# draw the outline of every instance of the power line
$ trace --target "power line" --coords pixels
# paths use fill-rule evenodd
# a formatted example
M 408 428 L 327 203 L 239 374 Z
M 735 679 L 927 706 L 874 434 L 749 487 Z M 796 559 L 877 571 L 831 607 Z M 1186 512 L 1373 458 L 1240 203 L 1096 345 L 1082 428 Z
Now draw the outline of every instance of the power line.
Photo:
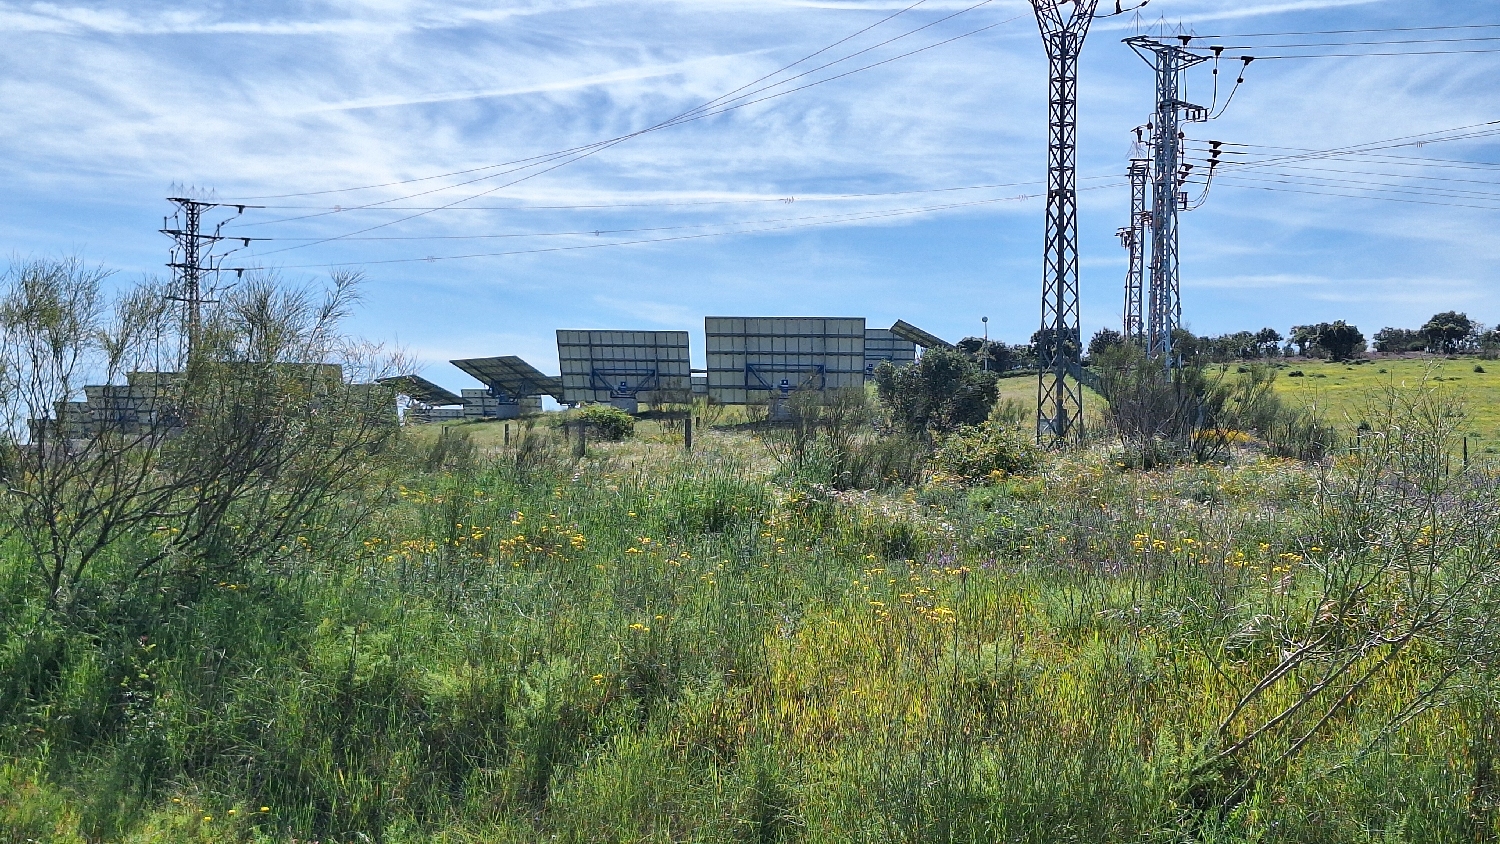
M 1277 156 L 1258 162 L 1248 163 L 1244 167 L 1260 167 L 1289 162 L 1305 161 L 1383 151 L 1390 149 L 1495 136 L 1500 133 L 1500 119 L 1449 129 L 1432 131 L 1383 140 L 1283 156 Z
M 1296 193 L 1318 196 L 1324 196 L 1383 201 L 1442 207 L 1463 208 L 1481 210 L 1500 210 L 1500 205 L 1493 206 L 1411 199 L 1392 197 L 1318 191 L 1281 187 L 1269 187 L 1256 184 L 1242 184 L 1235 180 L 1247 178 L 1220 173 L 1219 183 L 1229 187 L 1251 190 Z
M 1418 156 L 1408 156 L 1373 153 L 1352 153 L 1338 157 L 1362 158 L 1368 159 L 1373 163 L 1380 163 L 1411 167 L 1425 167 L 1447 169 L 1465 169 L 1488 170 L 1500 167 L 1500 163 Z M 1223 141 L 1218 143 L 1225 147 L 1240 147 L 1250 149 L 1263 149 L 1299 153 L 1321 151 L 1307 148 L 1286 147 Z M 1249 155 L 1253 153 L 1240 153 L 1225 149 L 1222 154 L 1231 155 Z M 1190 144 L 1203 142 L 1186 141 Z
M 1500 24 L 1472 24 L 1468 25 L 1442 25 L 1436 26 L 1379 28 L 1311 31 L 1301 31 L 1270 33 L 1249 33 L 1214 35 L 1195 35 L 1189 37 L 1193 40 L 1270 37 L 1295 37 L 1300 36 L 1408 32 L 1465 30 L 1476 29 L 1500 29 Z
M 834 219 L 841 220 L 853 214 L 882 212 L 845 212 L 841 213 L 740 221 L 731 221 L 636 228 L 578 230 L 558 232 L 526 232 L 497 234 L 389 236 L 345 238 L 349 241 L 405 241 L 501 239 L 531 237 L 592 236 L 723 227 L 797 221 Z M 1027 195 L 1023 197 L 1005 197 L 955 205 L 934 206 L 935 210 L 978 204 L 1011 201 L 1031 197 Z M 314 240 L 316 238 L 274 238 L 278 241 Z M 934 209 L 921 208 L 908 210 L 901 213 L 918 213 Z
M 503 190 L 595 154 L 646 132 L 714 116 L 810 88 L 924 52 L 1011 22 L 1018 18 L 1011 18 L 923 47 L 827 78 L 815 81 L 799 87 L 775 93 L 762 98 L 725 106 L 721 110 L 702 113 L 684 119 L 665 122 L 655 127 L 605 143 L 555 165 L 504 184 L 478 193 L 433 209 L 431 211 L 444 210 L 460 205 L 465 202 Z M 484 177 L 455 185 L 447 186 L 407 196 L 380 201 L 355 208 L 332 211 L 252 224 L 247 225 L 262 225 L 279 222 L 287 222 L 345 212 L 352 210 L 361 210 L 434 193 L 489 179 L 504 173 Z M 409 217 L 353 232 L 351 236 L 425 215 L 429 210 Z M 944 19 L 946 20 L 995 0 L 982 0 L 977 4 Z M 522 167 L 505 173 L 516 172 L 530 167 Z M 341 237 L 328 238 L 328 241 L 342 239 Z M 903 35 L 882 43 L 890 43 Z M 760 90 L 770 90 L 774 85 Z
M 407 184 L 519 165 L 513 169 L 407 196 L 383 201 L 376 205 L 456 188 L 548 163 L 573 154 L 576 160 L 587 157 L 624 141 L 665 128 L 721 114 L 876 67 L 1018 19 L 1013 18 L 889 59 L 859 68 L 853 71 L 748 102 L 735 102 L 778 87 L 895 42 L 996 1 L 984 0 L 924 25 L 789 78 L 746 92 L 757 85 L 882 25 L 926 2 L 919 1 L 834 43 L 723 95 L 644 129 L 588 144 L 521 159 L 433 176 L 354 188 L 276 195 L 263 198 L 286 198 L 356 191 Z
M 1040 198 L 1043 194 L 1029 194 L 1019 196 L 975 201 L 922 208 L 849 215 L 844 219 L 815 223 L 786 224 L 755 229 L 683 235 L 607 243 L 551 247 L 500 252 L 378 260 L 357 262 L 361 265 L 371 265 L 416 263 L 496 257 L 609 248 L 759 233 L 800 229 L 925 213 L 1006 202 Z M 284 266 L 282 269 L 313 269 L 348 266 L 350 262 Z M 1080 190 L 1100 190 L 1120 187 L 1123 183 L 1084 187 Z
M 1258 169 L 1264 166 L 1278 166 L 1287 169 L 1343 174 L 1377 176 L 1390 178 L 1450 182 L 1460 184 L 1496 185 L 1500 183 L 1492 179 L 1480 179 L 1427 175 L 1423 172 L 1389 172 L 1364 169 L 1351 169 L 1328 166 L 1308 166 L 1290 162 L 1283 158 L 1266 157 L 1261 159 L 1238 160 L 1224 159 L 1219 163 L 1243 169 Z M 1471 169 L 1487 173 L 1495 173 L 1496 169 L 1480 167 L 1456 167 L 1440 164 L 1428 164 L 1406 161 L 1384 161 L 1382 156 L 1342 155 L 1317 159 L 1344 165 L 1403 166 L 1415 168 L 1448 170 L 1453 169 Z M 1214 152 L 1200 149 L 1191 151 L 1200 158 Z M 1349 158 L 1359 159 L 1370 158 L 1366 161 L 1360 160 L 1348 161 Z
M 359 187 L 252 197 L 248 199 L 277 199 L 350 192 L 396 186 L 467 174 L 536 161 L 558 155 L 581 151 L 596 145 L 626 138 L 632 135 L 623 135 L 590 144 L 516 160 L 430 176 Z M 912 4 L 820 49 L 753 81 L 683 113 L 685 115 L 710 106 L 814 58 L 923 5 L 928 0 L 917 0 Z
M 1257 171 L 1253 173 L 1243 174 L 1235 170 L 1220 171 L 1220 176 L 1232 176 L 1248 179 L 1275 177 L 1296 180 L 1300 183 L 1318 186 L 1325 182 L 1334 183 L 1326 186 L 1347 189 L 1349 185 L 1359 189 L 1417 195 L 1464 199 L 1500 198 L 1500 192 L 1472 191 L 1459 189 L 1400 184 L 1354 179 L 1345 179 L 1329 176 Z
M 599 210 L 621 208 L 692 207 L 744 204 L 794 203 L 838 201 L 894 196 L 990 189 L 1041 184 L 1039 179 L 1017 182 L 893 191 L 822 195 L 790 195 L 749 199 L 738 199 L 621 203 L 604 203 L 560 205 L 459 206 L 450 208 L 435 206 L 386 206 L 377 208 L 346 209 L 351 210 L 396 211 L 426 210 L 493 211 L 588 210 Z M 274 209 L 303 208 L 321 208 L 326 206 L 265 206 Z M 1115 178 L 1112 174 L 1081 177 L 1085 180 Z
M 1259 44 L 1237 45 L 1214 44 L 1208 49 L 1240 50 L 1305 48 L 1314 47 L 1342 47 L 1417 44 L 1435 44 L 1489 42 L 1500 41 L 1500 36 L 1482 36 L 1448 39 L 1414 39 L 1367 41 L 1344 41 L 1277 44 Z
M 1272 55 L 1266 56 L 1260 55 L 1253 57 L 1258 61 L 1321 58 L 1344 57 L 1382 57 L 1405 56 L 1454 55 L 1477 54 L 1488 54 L 1500 52 L 1500 48 L 1488 49 L 1407 51 L 1356 52 L 1348 53 L 1315 53 L 1291 55 Z
M 1340 174 L 1372 176 L 1403 179 L 1414 179 L 1428 181 L 1437 181 L 1470 184 L 1500 186 L 1500 182 L 1490 180 L 1470 179 L 1463 179 L 1415 174 L 1389 173 L 1376 171 L 1310 167 L 1295 165 L 1285 165 L 1284 169 Z M 1225 162 L 1238 168 L 1238 162 Z

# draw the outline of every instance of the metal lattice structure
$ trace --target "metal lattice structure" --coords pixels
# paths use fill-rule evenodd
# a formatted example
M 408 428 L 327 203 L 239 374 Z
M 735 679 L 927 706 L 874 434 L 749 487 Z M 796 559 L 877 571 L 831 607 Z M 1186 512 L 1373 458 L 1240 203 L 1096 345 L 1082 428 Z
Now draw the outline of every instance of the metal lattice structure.
M 1143 301 L 1147 231 L 1150 215 L 1146 208 L 1150 163 L 1149 159 L 1136 158 L 1131 160 L 1127 173 L 1131 189 L 1131 210 L 1128 226 L 1117 231 L 1122 243 L 1129 253 L 1125 288 L 1122 333 L 1127 341 L 1138 341 L 1144 337 Z
M 1049 155 L 1042 308 L 1037 425 L 1038 439 L 1060 440 L 1081 434 L 1082 388 L 1076 379 L 1069 381 L 1070 372 L 1078 370 L 1081 353 L 1079 290 L 1079 248 L 1077 188 L 1077 77 L 1079 57 L 1099 0 L 1031 0 L 1049 60 Z M 1063 15 L 1064 4 L 1072 6 L 1071 14 Z
M 1150 356 L 1162 358 L 1170 366 L 1173 360 L 1172 335 L 1181 322 L 1178 214 L 1186 200 L 1178 191 L 1183 179 L 1181 172 L 1181 125 L 1184 119 L 1193 122 L 1207 119 L 1207 109 L 1182 100 L 1180 95 L 1183 72 L 1209 58 L 1177 45 L 1137 35 L 1124 41 L 1156 70 L 1157 101 L 1153 125 L 1150 286 L 1147 325 L 1147 349 Z
M 223 259 L 235 249 L 222 252 L 217 249 L 220 243 L 239 241 L 245 249 L 252 241 L 264 239 L 228 236 L 222 234 L 223 227 L 231 218 L 217 220 L 210 232 L 204 232 L 205 215 L 217 209 L 234 209 L 233 218 L 243 214 L 246 209 L 261 207 L 207 201 L 181 196 L 167 198 L 178 208 L 172 218 L 164 218 L 162 232 L 174 240 L 169 266 L 173 271 L 178 285 L 172 298 L 184 304 L 182 336 L 186 343 L 185 354 L 190 355 L 197 347 L 201 330 L 203 305 L 212 303 L 213 284 L 205 291 L 205 282 L 211 278 L 216 282 L 219 273 L 229 268 L 240 276 L 246 269 L 242 267 L 226 268 L 222 266 Z

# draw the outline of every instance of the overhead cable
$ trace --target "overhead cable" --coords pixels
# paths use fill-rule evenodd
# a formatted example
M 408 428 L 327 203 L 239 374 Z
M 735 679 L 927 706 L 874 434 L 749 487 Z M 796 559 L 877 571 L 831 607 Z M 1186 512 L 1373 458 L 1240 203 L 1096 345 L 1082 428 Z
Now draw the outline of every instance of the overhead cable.
M 531 162 L 557 155 L 585 150 L 596 145 L 625 138 L 631 135 L 623 135 L 590 144 L 505 162 L 429 176 L 358 187 L 251 197 L 246 199 L 276 199 L 350 192 L 396 186 L 473 173 Z M 680 117 L 715 104 L 831 50 L 925 4 L 929 0 L 917 0 L 910 5 L 778 69 L 738 88 L 683 113 Z
M 725 232 L 704 233 L 596 244 L 585 244 L 488 253 L 379 260 L 357 262 L 362 265 L 414 263 L 572 251 L 618 247 L 790 230 L 893 217 L 990 204 L 1039 198 L 1041 193 L 1019 196 L 959 203 L 922 209 L 872 213 L 829 222 L 790 224 Z M 283 267 L 283 269 L 305 269 L 347 266 L 350 262 L 298 265 Z M 1079 190 L 1096 190 L 1120 187 L 1124 182 L 1082 188 Z
M 1373 33 L 1441 31 L 1484 29 L 1500 29 L 1500 24 L 1470 24 L 1466 25 L 1447 25 L 1416 27 L 1375 28 L 1311 31 L 1299 31 L 1268 33 L 1247 33 L 1212 35 L 1191 35 L 1192 40 L 1220 40 L 1237 38 L 1282 37 L 1294 37 L 1319 35 L 1364 34 Z
M 433 209 L 431 211 L 444 210 L 457 206 L 465 202 L 503 190 L 595 154 L 646 132 L 713 116 L 799 91 L 829 82 L 924 52 L 931 49 L 971 36 L 1010 22 L 1018 18 L 1011 18 L 955 36 L 951 38 L 833 76 L 815 81 L 799 87 L 779 92 L 757 99 L 728 105 L 719 110 L 702 113 L 680 120 L 666 122 L 650 130 L 645 130 L 601 145 L 547 168 Z M 352 208 L 318 213 L 246 225 L 263 225 L 275 222 L 285 222 L 377 206 L 451 189 L 476 182 L 486 180 L 494 176 L 486 176 L 466 182 L 435 189 L 403 197 L 389 199 Z M 425 211 L 406 218 L 382 224 L 373 228 L 378 228 L 391 225 L 432 212 Z M 970 9 L 990 3 L 995 0 L 983 0 Z M 349 236 L 363 233 L 373 229 L 367 228 L 349 234 Z M 529 169 L 524 167 L 517 170 Z M 336 237 L 328 240 L 340 239 Z
M 561 205 L 525 205 L 479 206 L 467 205 L 450 208 L 434 206 L 384 206 L 376 208 L 360 208 L 347 210 L 399 211 L 444 210 L 467 211 L 539 211 L 562 210 L 604 210 L 622 208 L 691 207 L 749 204 L 787 204 L 813 202 L 844 201 L 884 197 L 991 189 L 1041 184 L 1044 180 L 1027 180 L 1019 182 L 902 190 L 898 191 L 833 194 L 795 194 L 747 199 L 726 199 L 681 201 L 602 203 Z M 273 209 L 298 209 L 305 210 L 323 208 L 327 206 L 264 206 Z M 1081 177 L 1084 180 L 1114 178 L 1114 174 Z

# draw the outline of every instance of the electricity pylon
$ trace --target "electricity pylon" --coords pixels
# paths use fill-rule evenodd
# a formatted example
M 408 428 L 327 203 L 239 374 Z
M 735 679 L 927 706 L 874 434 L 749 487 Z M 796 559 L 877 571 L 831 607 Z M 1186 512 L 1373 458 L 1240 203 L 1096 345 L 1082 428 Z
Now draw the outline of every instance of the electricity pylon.
M 226 236 L 221 233 L 227 219 L 216 223 L 211 234 L 202 231 L 204 213 L 217 208 L 233 208 L 237 217 L 251 206 L 204 201 L 181 196 L 167 198 L 178 208 L 172 219 L 165 219 L 161 232 L 174 240 L 169 266 L 178 280 L 173 297 L 184 304 L 183 325 L 184 359 L 190 358 L 200 346 L 202 325 L 202 308 L 213 301 L 205 298 L 204 281 L 209 274 L 215 276 L 224 269 L 221 265 L 224 255 L 215 254 L 215 246 L 223 240 L 241 241 L 246 248 L 252 241 L 263 239 Z M 237 275 L 244 273 L 244 268 L 233 268 Z
M 1128 341 L 1136 342 L 1142 339 L 1144 334 L 1143 313 L 1143 300 L 1146 241 L 1146 228 L 1151 217 L 1146 209 L 1147 187 L 1149 178 L 1150 160 L 1145 158 L 1132 158 L 1127 172 L 1131 189 L 1131 207 L 1129 225 L 1117 231 L 1123 245 L 1129 252 L 1125 289 L 1122 335 Z
M 1081 357 L 1079 290 L 1079 246 L 1077 204 L 1077 81 L 1079 57 L 1099 0 L 1031 0 L 1049 60 L 1049 154 L 1039 361 L 1037 439 L 1059 442 L 1082 434 L 1082 390 L 1077 378 Z M 1073 6 L 1070 14 L 1064 16 L 1063 5 Z
M 1211 58 L 1186 49 L 1187 35 L 1181 45 L 1162 42 L 1146 36 L 1136 36 L 1123 40 L 1156 70 L 1156 108 L 1153 124 L 1150 285 L 1147 324 L 1147 352 L 1154 357 L 1159 357 L 1169 366 L 1173 364 L 1172 334 L 1181 323 L 1178 212 L 1186 200 L 1178 191 L 1182 183 L 1181 160 L 1182 121 L 1197 122 L 1208 119 L 1208 110 L 1180 99 L 1182 74 L 1188 69 Z

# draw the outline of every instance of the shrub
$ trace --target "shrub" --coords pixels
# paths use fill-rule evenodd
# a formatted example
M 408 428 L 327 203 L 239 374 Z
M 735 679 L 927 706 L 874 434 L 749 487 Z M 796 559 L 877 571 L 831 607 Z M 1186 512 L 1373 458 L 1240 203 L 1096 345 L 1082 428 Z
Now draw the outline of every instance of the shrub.
M 951 432 L 962 425 L 978 424 L 987 417 L 997 398 L 996 373 L 983 371 L 968 355 L 958 351 L 935 349 L 926 351 L 916 365 L 896 367 L 885 361 L 874 372 L 880 402 L 890 414 L 894 423 L 910 434 Z
M 991 421 L 980 425 L 963 427 L 945 439 L 935 453 L 934 463 L 942 473 L 973 482 L 988 478 L 995 474 L 1026 474 L 1036 470 L 1040 461 L 1040 455 L 1034 443 L 1018 430 Z
M 863 490 L 912 485 L 919 479 L 931 446 L 922 438 L 901 432 L 873 437 L 865 433 L 872 416 L 864 387 L 856 386 L 825 394 L 808 391 L 794 392 L 789 401 L 787 423 L 764 427 L 757 436 L 782 468 L 782 478 L 842 490 Z
M 595 404 L 585 407 L 580 414 L 580 419 L 588 425 L 590 431 L 600 438 L 612 441 L 619 441 L 634 435 L 635 421 L 631 415 L 620 409 L 609 405 Z
M 393 389 L 369 382 L 396 365 L 342 334 L 341 322 L 357 299 L 358 273 L 336 272 L 326 293 L 283 281 L 273 273 L 252 272 L 207 308 L 190 339 L 173 332 L 174 289 L 150 280 L 111 293 L 107 274 L 71 259 L 19 262 L 0 278 L 0 499 L 7 533 L 25 544 L 49 608 L 68 608 L 76 597 L 98 590 L 116 596 L 138 581 L 162 583 L 178 576 L 231 578 L 325 528 L 332 537 L 360 521 L 355 517 L 318 523 L 332 502 L 349 505 L 379 481 L 396 442 Z
M 1473 372 L 1480 374 L 1485 373 L 1485 368 L 1481 365 L 1474 365 Z

